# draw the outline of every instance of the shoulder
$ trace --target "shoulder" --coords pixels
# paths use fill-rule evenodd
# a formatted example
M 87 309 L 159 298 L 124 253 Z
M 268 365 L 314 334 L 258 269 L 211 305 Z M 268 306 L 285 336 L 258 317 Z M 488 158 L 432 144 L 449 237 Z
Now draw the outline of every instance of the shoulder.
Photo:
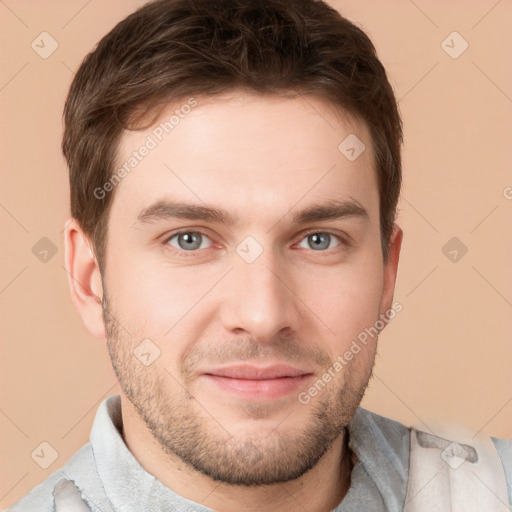
M 441 502 L 447 503 L 447 493 L 446 489 L 450 489 L 450 501 L 461 509 L 482 510 L 501 510 L 506 503 L 512 504 L 511 484 L 512 462 L 512 441 L 490 437 L 463 425 L 438 423 L 435 427 L 435 434 L 413 428 L 411 438 L 409 493 L 416 496 L 414 505 L 411 510 L 422 510 L 427 504 L 432 505 L 433 495 L 442 509 Z
M 503 439 L 499 438 L 491 437 L 491 439 L 497 451 L 504 469 L 505 474 L 507 482 L 507 486 L 509 501 L 512 506 L 512 439 Z
M 410 435 L 413 427 L 408 427 L 399 422 L 370 411 L 359 407 L 350 423 L 355 431 L 362 428 L 365 431 L 366 435 L 370 434 L 373 440 L 379 439 L 383 446 L 388 446 L 393 452 L 401 452 L 404 457 L 408 456 L 410 448 Z M 512 439 L 503 439 L 490 436 L 490 439 L 498 454 L 507 476 L 509 483 L 512 479 Z M 429 435 L 430 437 L 445 441 L 444 437 Z M 458 441 L 456 433 L 450 441 Z M 458 426 L 453 426 L 452 431 L 457 432 Z M 416 429 L 421 433 L 421 429 Z
M 6 512 L 54 512 L 54 496 L 53 494 L 56 483 L 63 478 L 70 479 L 81 479 L 88 473 L 95 470 L 91 446 L 89 442 L 74 454 L 65 466 L 57 470 L 49 476 L 42 482 L 29 491 L 25 496 L 8 508 Z

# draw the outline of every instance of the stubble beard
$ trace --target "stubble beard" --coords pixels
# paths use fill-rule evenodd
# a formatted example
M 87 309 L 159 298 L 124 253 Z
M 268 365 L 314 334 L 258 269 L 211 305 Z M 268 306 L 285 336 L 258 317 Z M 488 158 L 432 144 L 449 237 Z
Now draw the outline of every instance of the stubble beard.
M 239 486 L 256 486 L 277 484 L 297 479 L 315 466 L 344 431 L 360 403 L 372 374 L 372 369 L 375 356 L 375 347 L 367 346 L 368 354 L 357 354 L 365 358 L 364 369 L 355 371 L 354 360 L 343 368 L 344 375 L 343 384 L 336 387 L 332 382 L 319 392 L 317 399 L 302 407 L 310 407 L 309 419 L 301 428 L 288 431 L 278 426 L 271 432 L 260 436 L 252 435 L 231 435 L 222 418 L 214 418 L 208 412 L 208 404 L 200 403 L 180 385 L 170 373 L 155 365 L 145 367 L 132 353 L 138 343 L 120 328 L 113 316 L 105 293 L 102 302 L 109 354 L 122 391 L 164 451 L 173 458 L 177 457 L 192 468 L 216 481 Z M 265 416 L 265 405 L 248 405 L 245 414 L 255 419 Z

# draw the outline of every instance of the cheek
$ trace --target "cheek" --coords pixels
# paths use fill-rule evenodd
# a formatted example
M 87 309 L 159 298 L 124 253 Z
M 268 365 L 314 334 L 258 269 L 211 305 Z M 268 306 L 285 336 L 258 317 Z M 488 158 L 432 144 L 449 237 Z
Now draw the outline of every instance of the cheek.
M 191 268 L 183 268 L 171 267 L 158 257 L 151 261 L 149 256 L 144 257 L 140 256 L 136 258 L 119 257 L 119 264 L 112 264 L 108 270 L 107 285 L 108 296 L 119 319 L 128 330 L 165 344 L 169 340 L 174 338 L 176 332 L 181 331 L 185 325 L 191 327 L 189 321 L 194 318 L 197 322 L 197 312 L 202 310 L 203 300 L 222 274 L 212 270 L 191 272 Z
M 333 352 L 340 353 L 366 328 L 373 325 L 378 318 L 382 291 L 383 272 L 382 265 L 374 259 L 364 264 L 341 266 L 337 269 L 324 269 L 320 268 L 309 271 L 307 281 L 302 277 L 299 295 L 316 315 L 320 323 L 327 326 Z
M 168 298 L 171 289 L 159 285 L 158 275 L 154 274 L 149 267 L 141 261 L 139 262 L 124 257 L 119 258 L 119 262 L 111 266 L 108 275 L 107 287 L 110 300 L 115 306 L 117 314 L 131 325 L 152 324 L 159 318 L 163 320 L 162 313 L 165 309 L 164 304 L 169 305 Z

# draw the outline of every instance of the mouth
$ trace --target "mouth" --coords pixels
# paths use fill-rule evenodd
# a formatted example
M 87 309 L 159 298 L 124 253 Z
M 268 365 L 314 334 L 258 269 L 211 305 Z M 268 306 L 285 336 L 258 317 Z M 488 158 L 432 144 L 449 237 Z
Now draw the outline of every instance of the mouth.
M 246 399 L 259 399 L 267 400 L 281 398 L 299 389 L 314 374 L 310 371 L 288 365 L 279 364 L 265 367 L 259 367 L 248 365 L 238 365 L 209 370 L 201 375 L 223 392 L 234 394 Z

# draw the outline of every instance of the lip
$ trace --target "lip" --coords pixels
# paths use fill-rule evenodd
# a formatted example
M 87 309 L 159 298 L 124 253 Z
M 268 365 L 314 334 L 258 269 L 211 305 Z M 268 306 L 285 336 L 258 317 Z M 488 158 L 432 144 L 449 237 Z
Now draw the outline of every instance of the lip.
M 279 365 L 265 367 L 258 367 L 247 365 L 238 365 L 211 370 L 201 375 L 219 389 L 244 399 L 259 400 L 267 400 L 278 399 L 297 391 L 313 374 L 309 371 L 303 370 L 287 365 Z
M 264 367 L 260 367 L 245 364 L 241 365 L 236 365 L 215 369 L 209 370 L 204 374 L 237 379 L 262 380 L 286 377 L 297 377 L 303 375 L 310 374 L 311 372 L 307 370 L 303 370 L 286 364 L 278 364 Z

